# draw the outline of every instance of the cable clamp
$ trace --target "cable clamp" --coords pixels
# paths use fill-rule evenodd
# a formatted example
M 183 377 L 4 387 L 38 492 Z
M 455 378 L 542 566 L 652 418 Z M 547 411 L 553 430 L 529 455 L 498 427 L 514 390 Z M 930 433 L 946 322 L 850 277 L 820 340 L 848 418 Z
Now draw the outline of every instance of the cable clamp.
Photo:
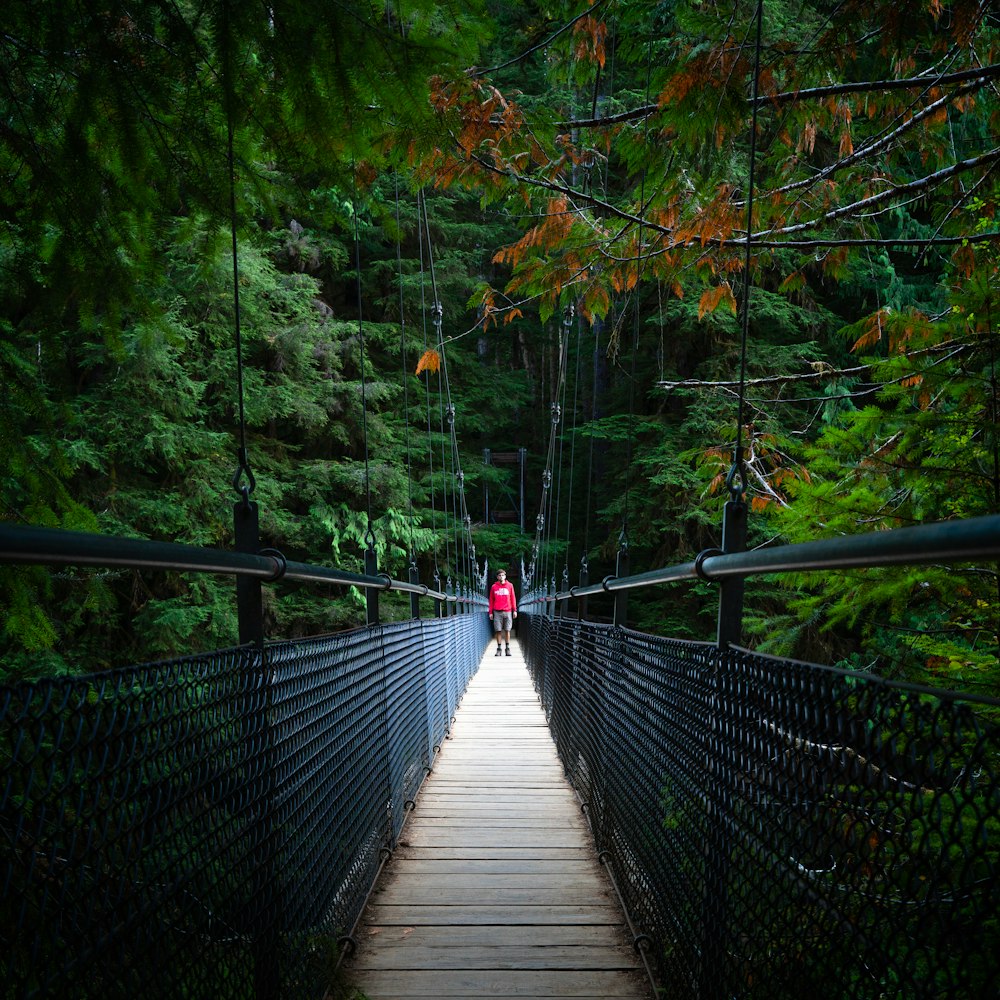
M 716 548 L 709 548 L 702 551 L 696 556 L 694 564 L 694 572 L 700 579 L 711 582 L 714 578 L 709 576 L 705 571 L 703 565 L 706 559 L 718 556 L 724 555 L 723 550 Z
M 742 446 L 736 446 L 733 462 L 725 480 L 726 487 L 733 501 L 739 501 L 746 489 L 746 483 L 745 466 Z
M 383 572 L 379 572 L 377 576 L 384 581 L 384 585 L 383 589 L 387 591 L 391 589 L 393 581 L 391 576 Z
M 237 468 L 232 479 L 232 486 L 235 491 L 243 494 L 245 499 L 255 488 L 256 484 L 254 475 L 250 467 L 249 459 L 246 447 L 240 447 L 237 451 Z M 245 474 L 249 484 L 241 486 L 241 479 Z
M 283 578 L 287 570 L 287 561 L 282 552 L 275 548 L 263 548 L 258 551 L 259 555 L 273 558 L 278 564 L 274 574 L 268 578 L 266 582 L 275 582 Z
M 610 574 L 602 578 L 601 585 L 605 592 L 609 592 L 609 584 L 618 578 L 614 574 Z

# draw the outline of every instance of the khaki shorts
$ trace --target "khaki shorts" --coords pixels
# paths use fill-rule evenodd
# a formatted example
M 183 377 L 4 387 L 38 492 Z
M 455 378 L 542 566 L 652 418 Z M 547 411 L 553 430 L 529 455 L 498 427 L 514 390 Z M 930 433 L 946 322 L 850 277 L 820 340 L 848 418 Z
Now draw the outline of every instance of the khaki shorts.
M 493 614 L 493 623 L 495 631 L 510 631 L 513 626 L 513 616 L 511 611 L 495 611 Z

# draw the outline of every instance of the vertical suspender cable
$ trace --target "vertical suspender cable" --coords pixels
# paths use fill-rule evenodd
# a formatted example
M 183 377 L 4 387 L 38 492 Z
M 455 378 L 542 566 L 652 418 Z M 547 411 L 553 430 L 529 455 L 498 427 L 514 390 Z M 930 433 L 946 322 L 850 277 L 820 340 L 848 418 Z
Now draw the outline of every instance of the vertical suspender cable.
M 238 464 L 233 480 L 233 488 L 242 494 L 244 503 L 249 503 L 249 498 L 255 487 L 255 480 L 250 466 L 247 448 L 242 351 L 241 316 L 237 227 L 236 185 L 234 145 L 234 127 L 231 95 L 227 95 L 227 155 L 228 159 L 231 244 L 233 279 L 233 297 L 238 409 L 239 441 L 237 458 Z M 232 84 L 228 79 L 229 59 L 227 55 L 227 90 Z M 241 479 L 246 474 L 247 484 L 241 486 Z
M 436 522 L 436 508 L 431 420 L 430 379 L 429 373 L 425 382 L 426 426 L 431 508 L 431 527 L 433 543 L 434 575 L 435 589 L 440 591 L 440 569 L 438 561 L 438 542 Z M 423 343 L 425 354 L 428 348 L 425 288 L 423 218 L 421 207 L 424 195 L 422 191 L 418 191 L 417 221 L 420 271 L 421 311 L 423 335 Z
M 727 484 L 734 499 L 741 497 L 745 487 L 743 444 L 743 431 L 745 416 L 745 390 L 750 310 L 753 213 L 754 204 L 757 138 L 758 101 L 762 29 L 763 0 L 758 0 L 756 12 L 756 33 L 751 105 L 751 125 L 745 243 L 743 295 L 741 306 L 741 344 L 737 428 L 733 465 L 727 478 Z
M 571 541 L 572 509 L 575 490 L 574 478 L 575 470 L 575 450 L 577 431 L 577 413 L 579 393 L 581 354 L 581 324 L 577 318 L 576 329 L 576 356 L 573 404 L 573 418 L 571 432 L 570 463 L 569 468 L 569 487 L 566 512 L 566 548 L 565 552 L 562 579 L 562 587 L 565 591 L 569 585 L 569 556 Z
M 464 480 L 458 447 L 455 421 L 456 413 L 451 397 L 443 332 L 443 309 L 438 295 L 434 258 L 425 198 L 422 203 L 425 238 L 427 242 L 428 266 L 431 278 L 433 304 L 432 309 L 437 338 L 435 348 L 439 356 L 439 406 L 442 436 L 442 453 L 441 466 L 447 492 L 447 483 L 444 435 L 444 424 L 446 415 L 451 455 L 451 473 L 454 483 L 452 490 L 452 528 L 454 532 L 456 584 L 461 577 L 471 582 L 472 575 L 469 566 L 471 535 L 471 519 L 467 513 L 464 492 Z M 446 551 L 449 544 L 446 495 L 444 504 Z M 450 559 L 450 549 L 446 558 Z
M 410 583 L 415 584 L 419 583 L 419 572 L 416 561 L 416 552 L 414 534 L 413 468 L 411 450 L 408 383 L 409 376 L 406 358 L 406 331 L 403 270 L 401 252 L 401 229 L 398 173 L 394 173 L 396 234 L 397 270 L 399 286 L 400 346 L 401 377 L 404 400 L 404 426 L 408 497 L 408 513 L 409 559 L 408 574 Z M 417 619 L 420 614 L 419 599 L 416 594 L 410 594 L 411 618 Z
M 360 358 L 361 393 L 365 480 L 367 530 L 366 531 L 366 541 L 374 541 L 372 515 L 369 458 L 369 447 L 367 423 L 367 397 L 365 368 L 366 356 L 363 322 L 359 216 L 356 203 L 352 199 L 352 208 L 354 216 L 354 233 L 359 344 Z
M 722 533 L 722 552 L 741 552 L 746 548 L 747 528 L 747 509 L 744 499 L 746 479 L 745 473 L 743 437 L 748 336 L 749 332 L 753 219 L 756 161 L 758 102 L 763 12 L 763 0 L 758 0 L 756 8 L 756 34 L 751 95 L 751 131 L 749 160 L 743 293 L 742 300 L 740 369 L 737 426 L 732 465 L 726 479 L 729 499 L 724 505 Z M 741 641 L 745 582 L 738 577 L 720 584 L 717 638 L 719 648 L 724 649 Z
M 626 474 L 621 527 L 618 543 L 616 575 L 623 576 L 629 573 L 629 537 L 630 491 L 631 487 L 635 398 L 636 368 L 640 328 L 640 280 L 643 262 L 643 214 L 646 210 L 645 197 L 646 170 L 644 166 L 641 176 L 639 221 L 637 231 L 636 264 L 636 282 L 633 290 L 634 302 L 634 322 L 629 381 L 629 405 L 626 441 Z M 614 623 L 624 625 L 627 613 L 627 592 L 620 592 L 615 599 Z M 652 38 L 649 39 L 647 51 L 647 68 L 645 88 L 645 104 L 649 102 L 652 53 Z
M 366 356 L 364 333 L 360 245 L 360 228 L 359 215 L 356 202 L 352 198 L 352 206 L 354 217 L 354 233 L 360 362 L 362 421 L 367 525 L 365 535 L 364 569 L 367 576 L 375 576 L 378 571 L 375 534 L 373 530 L 369 457 L 369 444 L 367 422 L 367 397 L 365 368 Z M 372 626 L 379 624 L 379 603 L 377 590 L 369 588 L 365 594 L 367 625 Z
M 426 206 L 426 195 L 421 197 L 421 207 L 424 237 L 427 244 L 427 259 L 431 282 L 432 302 L 431 306 L 432 322 L 437 340 L 435 350 L 440 346 L 443 315 L 443 310 L 438 297 L 435 271 L 430 239 L 429 225 Z M 440 365 L 438 365 L 438 376 L 439 430 L 442 436 L 441 451 L 442 493 L 442 506 L 445 546 L 445 566 L 450 581 L 451 569 L 450 542 L 448 520 L 448 504 L 447 473 L 445 465 L 443 436 L 444 432 L 443 399 Z M 428 412 L 428 423 L 430 418 Z
M 409 551 L 411 565 L 415 564 L 414 523 L 413 480 L 410 433 L 408 383 L 408 368 L 406 362 L 406 330 L 404 304 L 404 284 L 401 253 L 401 233 L 398 174 L 394 176 L 395 184 L 395 212 L 397 231 L 396 247 L 397 257 L 397 269 L 399 284 L 400 334 L 400 350 L 402 383 L 404 399 L 404 432 L 408 493 Z

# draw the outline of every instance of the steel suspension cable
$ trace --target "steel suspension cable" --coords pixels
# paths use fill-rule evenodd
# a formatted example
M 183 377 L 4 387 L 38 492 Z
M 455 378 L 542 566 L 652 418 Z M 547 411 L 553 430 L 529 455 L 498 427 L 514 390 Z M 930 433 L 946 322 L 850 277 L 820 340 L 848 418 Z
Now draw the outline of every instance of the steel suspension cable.
M 250 466 L 247 445 L 240 296 L 235 156 L 234 149 L 234 110 L 235 96 L 229 23 L 229 3 L 223 5 L 224 28 L 223 33 L 224 45 L 223 80 L 227 128 L 227 158 L 229 189 L 229 201 L 233 286 L 234 325 L 236 363 L 238 423 L 238 434 L 237 467 L 232 480 L 233 489 L 242 495 L 244 504 L 249 504 L 249 499 L 255 488 L 255 478 Z M 240 484 L 245 474 L 247 481 L 245 485 Z
M 566 548 L 564 556 L 563 577 L 564 590 L 568 588 L 569 574 L 569 557 L 571 542 L 572 510 L 575 490 L 575 448 L 576 444 L 581 355 L 581 323 L 578 316 L 576 322 L 576 361 L 574 379 L 574 388 L 572 414 L 573 419 L 570 440 L 569 490 L 567 499 L 566 520 Z
M 368 548 L 374 548 L 375 539 L 372 520 L 372 513 L 367 415 L 367 393 L 365 368 L 366 358 L 363 319 L 360 243 L 360 223 L 356 201 L 352 198 L 352 207 L 354 215 L 354 231 L 359 343 L 360 359 L 362 419 L 367 526 L 364 540 Z
M 592 354 L 592 388 L 588 458 L 587 485 L 583 547 L 581 558 L 581 570 L 587 572 L 589 568 L 588 562 L 592 501 L 592 489 L 594 474 L 595 440 L 595 426 L 597 421 L 598 407 L 598 370 L 600 353 L 599 334 L 599 326 L 595 322 L 593 326 L 594 334 L 594 346 Z
M 557 482 L 554 500 L 555 514 L 552 534 L 557 546 L 560 540 L 559 524 L 560 520 L 565 434 L 565 423 L 567 384 L 568 379 L 562 378 L 559 388 L 559 409 L 560 423 L 563 429 L 558 436 Z M 560 369 L 568 369 L 569 332 L 572 324 L 573 306 L 571 305 L 564 310 L 560 351 Z M 554 587 L 557 556 L 553 550 L 552 581 Z
M 448 515 L 449 496 L 448 479 L 445 456 L 444 431 L 444 416 L 443 387 L 439 353 L 439 362 L 437 367 L 438 385 L 438 406 L 439 432 L 441 440 L 442 507 L 444 526 L 445 554 L 445 567 L 447 574 L 447 582 L 451 583 L 451 542 Z M 438 350 L 442 337 L 443 309 L 437 292 L 435 268 L 430 240 L 429 225 L 426 212 L 426 197 L 422 204 L 424 216 L 424 237 L 427 242 L 428 266 L 431 282 L 432 306 L 432 324 L 435 330 L 435 350 Z
M 430 375 L 425 381 L 426 423 L 431 507 L 431 527 L 433 543 L 434 571 L 435 589 L 440 590 L 440 567 L 438 561 L 438 553 L 439 545 L 437 533 L 435 496 L 433 448 L 431 421 Z M 424 353 L 428 351 L 427 321 L 426 312 L 423 219 L 421 211 L 421 204 L 424 196 L 422 191 L 417 191 L 417 221 L 420 270 L 421 310 Z
M 746 217 L 746 231 L 741 328 L 740 366 L 736 439 L 732 465 L 726 481 L 731 497 L 736 501 L 744 494 L 746 478 L 744 464 L 743 428 L 745 419 L 747 352 L 749 334 L 752 249 L 752 226 L 755 185 L 759 83 L 762 35 L 763 0 L 758 0 L 756 8 L 756 32 L 752 83 L 751 126 Z
M 434 318 L 437 340 L 435 345 L 439 358 L 439 386 L 443 388 L 443 395 L 439 389 L 439 399 L 447 401 L 443 411 L 447 417 L 451 450 L 452 473 L 456 487 L 452 492 L 453 527 L 455 538 L 456 577 L 460 567 L 467 582 L 472 580 L 472 572 L 469 563 L 470 553 L 473 549 L 471 534 L 471 518 L 468 513 L 464 489 L 464 473 L 461 467 L 461 459 L 457 441 L 456 412 L 452 399 L 448 374 L 447 357 L 443 332 L 443 309 L 438 296 L 435 265 L 425 198 L 422 202 L 425 238 L 427 242 L 428 268 L 431 276 Z M 444 442 L 442 438 L 442 471 L 444 472 Z
M 404 430 L 408 493 L 409 551 L 411 567 L 415 565 L 413 478 L 411 455 L 409 400 L 408 387 L 409 374 L 406 359 L 406 329 L 404 299 L 404 284 L 401 251 L 401 232 L 398 173 L 394 173 L 395 201 L 397 270 L 399 283 L 400 341 L 401 375 L 404 399 Z
M 554 461 L 556 436 L 561 417 L 560 409 L 557 402 L 552 402 L 551 407 L 551 424 L 545 466 L 542 479 L 542 495 L 536 520 L 536 530 L 530 563 L 527 574 L 532 585 L 537 581 L 536 572 L 540 569 L 540 578 L 544 581 L 547 562 L 546 550 L 546 541 L 550 536 L 547 530 L 547 513 L 551 514 L 551 490 L 553 474 L 552 469 Z M 555 394 L 557 399 L 566 375 L 566 352 L 563 345 L 566 338 L 561 332 L 560 340 L 559 364 Z M 539 555 L 542 561 L 539 567 Z
M 633 290 L 634 312 L 634 323 L 629 382 L 629 402 L 626 449 L 625 486 L 623 502 L 622 523 L 619 538 L 619 552 L 627 555 L 629 547 L 629 538 L 628 533 L 631 489 L 635 400 L 636 366 L 640 328 L 640 280 L 643 267 L 642 245 L 643 237 L 643 214 L 646 208 L 645 201 L 645 185 L 647 172 L 644 165 L 640 181 L 640 208 L 637 232 L 636 263 L 636 282 Z M 649 38 L 647 50 L 647 70 L 645 86 L 646 106 L 649 102 L 652 54 L 652 38 Z M 648 139 L 648 121 L 644 130 Z

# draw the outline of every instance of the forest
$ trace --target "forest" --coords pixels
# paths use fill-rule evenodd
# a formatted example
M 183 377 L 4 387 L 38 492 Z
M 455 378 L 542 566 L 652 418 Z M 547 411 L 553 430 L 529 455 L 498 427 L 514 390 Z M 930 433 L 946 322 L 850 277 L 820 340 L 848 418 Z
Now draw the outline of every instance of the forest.
M 602 579 L 626 545 L 633 573 L 684 561 L 715 544 L 734 468 L 750 508 L 751 545 L 794 542 L 1000 512 L 999 349 L 1000 15 L 990 0 L 596 0 L 233 3 L 229 0 L 77 0 L 62 4 L 10 0 L 0 15 L 0 435 L 0 516 L 5 522 L 231 549 L 233 501 L 252 483 L 266 545 L 296 560 L 360 572 L 372 536 L 382 572 L 469 589 L 496 567 L 541 583 Z M 1000 580 L 995 563 L 789 575 L 747 584 L 744 643 L 763 651 L 976 694 L 1000 694 Z M 236 643 L 232 581 L 184 574 L 6 565 L 0 569 L 0 677 L 11 680 L 97 671 Z M 325 634 L 360 624 L 365 600 L 353 587 L 265 588 L 269 639 Z M 632 597 L 629 626 L 659 635 L 711 640 L 718 598 L 707 582 L 657 588 Z M 515 466 L 490 459 L 526 448 L 526 503 L 519 507 Z M 409 600 L 385 596 L 383 617 L 408 617 Z

